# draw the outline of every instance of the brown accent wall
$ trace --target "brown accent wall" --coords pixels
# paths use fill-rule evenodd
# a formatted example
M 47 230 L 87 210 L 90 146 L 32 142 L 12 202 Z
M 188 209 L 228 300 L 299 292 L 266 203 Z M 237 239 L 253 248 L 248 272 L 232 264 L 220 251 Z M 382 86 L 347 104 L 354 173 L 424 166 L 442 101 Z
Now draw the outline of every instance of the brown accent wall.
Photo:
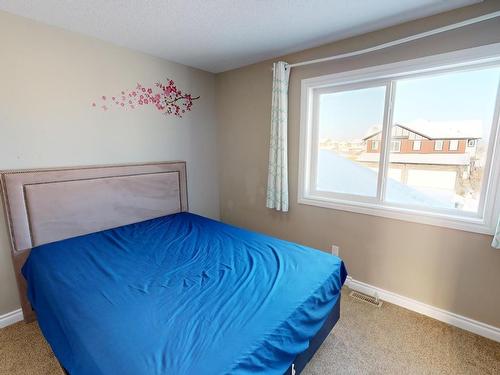
M 420 153 L 422 149 L 422 145 L 423 141 L 421 141 L 421 150 L 419 151 L 414 151 L 413 148 L 413 140 L 403 139 L 401 141 L 401 146 L 400 153 Z
M 459 140 L 458 142 L 458 146 L 457 150 L 454 151 L 450 150 L 450 142 L 451 141 L 447 140 L 445 142 L 444 140 L 444 145 L 443 150 L 447 152 L 448 153 L 463 153 L 465 152 L 466 144 L 467 141 L 465 140 Z
M 420 150 L 413 150 L 413 140 L 403 139 L 401 141 L 401 153 L 460 153 L 464 153 L 466 146 L 466 140 L 458 140 L 458 146 L 457 150 L 453 151 L 450 150 L 450 140 L 443 140 L 443 149 L 439 151 L 434 149 L 435 145 L 435 140 L 421 140 L 421 146 Z
M 265 208 L 265 197 L 270 125 L 272 60 L 216 75 L 221 216 L 224 221 L 328 251 L 332 243 L 340 246 L 340 254 L 353 278 L 449 311 L 500 327 L 500 251 L 490 248 L 491 236 L 324 208 L 297 204 L 300 103 L 300 79 L 414 58 L 493 43 L 500 42 L 500 19 L 495 19 L 461 29 L 364 56 L 292 69 L 289 98 L 289 159 L 290 213 L 282 214 Z M 476 5 L 286 56 L 284 60 L 292 63 L 360 49 L 500 9 L 500 1 L 487 1 Z
M 420 150 L 413 150 L 413 140 L 405 139 L 400 139 L 401 145 L 400 153 L 452 153 L 464 153 L 466 148 L 466 140 L 459 140 L 458 147 L 455 151 L 450 150 L 450 140 L 445 140 L 443 144 L 443 148 L 440 152 L 434 149 L 435 145 L 435 140 L 421 140 L 421 146 Z M 369 153 L 380 153 L 380 140 L 379 143 L 379 147 L 376 149 L 372 149 L 372 140 L 366 140 L 366 151 Z

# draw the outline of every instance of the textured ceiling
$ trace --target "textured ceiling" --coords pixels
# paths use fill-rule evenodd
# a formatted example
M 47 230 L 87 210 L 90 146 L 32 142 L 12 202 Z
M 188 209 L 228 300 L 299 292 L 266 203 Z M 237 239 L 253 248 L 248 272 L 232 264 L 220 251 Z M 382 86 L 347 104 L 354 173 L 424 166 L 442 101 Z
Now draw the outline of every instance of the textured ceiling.
M 228 0 L 21 0 L 0 0 L 0 9 L 66 29 L 74 31 L 190 66 L 213 72 L 220 72 L 307 48 L 471 4 L 481 2 L 476 0 Z

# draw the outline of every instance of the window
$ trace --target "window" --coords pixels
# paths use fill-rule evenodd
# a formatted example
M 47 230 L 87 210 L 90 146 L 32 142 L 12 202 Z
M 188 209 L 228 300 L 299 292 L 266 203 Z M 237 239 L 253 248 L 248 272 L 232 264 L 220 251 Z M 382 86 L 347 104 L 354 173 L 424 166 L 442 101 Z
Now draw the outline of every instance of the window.
M 450 140 L 449 143 L 449 151 L 458 151 L 459 141 L 457 140 Z
M 319 90 L 316 94 L 320 127 L 316 129 L 318 133 L 319 145 L 316 155 L 317 173 L 315 179 L 316 188 L 320 190 L 364 197 L 375 197 L 377 192 L 378 164 L 370 165 L 369 169 L 355 159 L 355 155 L 366 154 L 375 159 L 380 159 L 380 130 L 369 125 L 374 124 L 379 124 L 383 122 L 384 111 L 383 107 L 386 90 L 385 86 L 374 86 L 360 89 L 355 88 L 341 91 L 329 90 Z M 360 101 L 372 103 L 359 112 L 358 107 Z M 345 123 L 352 126 L 351 130 L 346 129 Z M 370 147 L 365 147 L 365 141 L 369 141 Z
M 429 58 L 303 80 L 302 85 L 302 108 L 299 183 L 299 203 L 315 205 L 485 233 L 492 233 L 500 207 L 494 200 L 500 173 L 500 157 L 493 150 L 498 134 L 500 67 L 500 45 L 495 45 L 498 57 L 482 61 L 474 53 L 463 55 L 457 51 L 435 59 Z M 442 61 L 454 61 L 444 65 Z
M 400 152 L 401 148 L 401 141 L 397 140 L 391 142 L 391 152 Z

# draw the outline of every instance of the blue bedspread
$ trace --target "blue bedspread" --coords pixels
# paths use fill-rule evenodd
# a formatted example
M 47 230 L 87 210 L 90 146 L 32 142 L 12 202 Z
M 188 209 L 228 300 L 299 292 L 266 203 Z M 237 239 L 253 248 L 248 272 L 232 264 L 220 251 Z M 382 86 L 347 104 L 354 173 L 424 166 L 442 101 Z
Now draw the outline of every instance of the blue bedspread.
M 308 348 L 308 340 L 316 334 L 339 297 L 339 292 L 347 274 L 340 258 L 313 249 L 241 229 L 189 213 L 182 213 L 44 245 L 33 249 L 22 271 L 28 282 L 28 294 L 41 328 L 57 357 L 71 375 L 228 374 L 283 374 L 297 354 Z

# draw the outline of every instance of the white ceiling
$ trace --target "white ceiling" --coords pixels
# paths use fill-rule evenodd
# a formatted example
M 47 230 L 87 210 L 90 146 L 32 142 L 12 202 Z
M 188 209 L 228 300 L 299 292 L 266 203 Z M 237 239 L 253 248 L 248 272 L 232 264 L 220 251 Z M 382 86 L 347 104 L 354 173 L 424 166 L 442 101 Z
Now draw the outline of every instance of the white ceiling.
M 33 0 L 0 0 L 0 9 L 46 23 L 84 34 L 180 63 L 212 72 L 220 72 L 352 36 L 475 3 L 482 0 L 235 0 Z

